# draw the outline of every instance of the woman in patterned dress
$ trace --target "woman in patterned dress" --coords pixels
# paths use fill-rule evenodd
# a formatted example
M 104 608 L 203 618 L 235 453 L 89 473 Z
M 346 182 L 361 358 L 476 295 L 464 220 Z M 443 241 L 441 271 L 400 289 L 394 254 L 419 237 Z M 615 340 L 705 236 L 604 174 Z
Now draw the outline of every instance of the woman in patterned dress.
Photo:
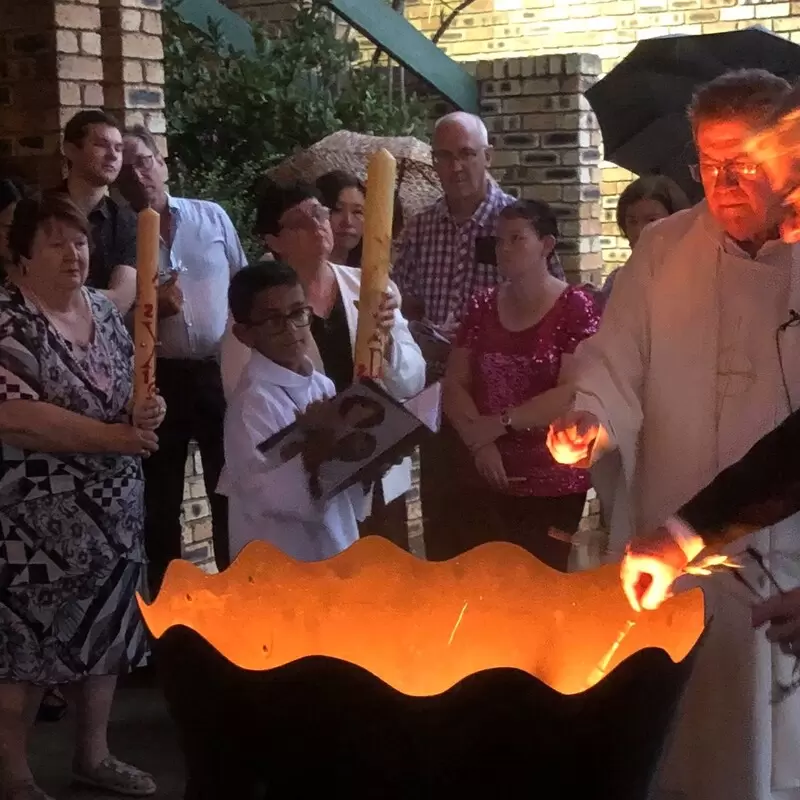
M 64 195 L 19 201 L 9 233 L 9 246 L 15 266 L 13 282 L 0 289 L 0 797 L 9 800 L 47 800 L 47 795 L 35 784 L 26 757 L 26 736 L 45 687 L 56 685 L 72 688 L 77 716 L 77 738 L 73 768 L 76 782 L 130 796 L 147 796 L 156 792 L 152 777 L 116 759 L 109 753 L 106 733 L 117 676 L 145 662 L 148 644 L 134 595 L 144 576 L 142 457 L 158 449 L 155 431 L 163 418 L 164 406 L 160 399 L 131 415 L 132 344 L 118 311 L 102 295 L 84 287 L 89 262 L 88 221 Z

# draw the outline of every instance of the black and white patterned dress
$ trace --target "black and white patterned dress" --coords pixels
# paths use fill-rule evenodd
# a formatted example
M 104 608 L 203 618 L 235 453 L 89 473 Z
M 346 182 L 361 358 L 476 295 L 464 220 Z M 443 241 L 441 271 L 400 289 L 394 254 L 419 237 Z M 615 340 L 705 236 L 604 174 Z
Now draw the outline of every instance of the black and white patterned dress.
M 88 675 L 122 674 L 146 661 L 148 639 L 134 598 L 145 577 L 142 468 L 139 457 L 103 454 L 57 454 L 23 451 L 0 442 L 0 681 L 26 681 L 41 685 L 70 682 Z M 16 288 L 0 288 L 0 402 L 18 399 L 40 400 L 107 423 L 125 421 L 132 384 L 132 343 L 118 312 L 104 296 L 85 288 L 95 321 L 94 338 L 87 348 L 72 347 Z

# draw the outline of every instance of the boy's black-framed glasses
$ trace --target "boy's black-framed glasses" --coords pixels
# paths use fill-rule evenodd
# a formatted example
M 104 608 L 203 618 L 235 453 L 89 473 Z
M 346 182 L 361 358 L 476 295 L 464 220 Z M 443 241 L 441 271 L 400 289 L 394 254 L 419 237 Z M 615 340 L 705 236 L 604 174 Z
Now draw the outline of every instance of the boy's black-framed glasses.
M 252 320 L 248 323 L 248 327 L 256 328 L 254 327 L 262 328 L 270 335 L 279 335 L 285 332 L 290 322 L 296 328 L 304 328 L 310 325 L 313 315 L 313 310 L 309 305 L 294 309 L 286 314 L 276 313 L 266 316 L 260 320 Z

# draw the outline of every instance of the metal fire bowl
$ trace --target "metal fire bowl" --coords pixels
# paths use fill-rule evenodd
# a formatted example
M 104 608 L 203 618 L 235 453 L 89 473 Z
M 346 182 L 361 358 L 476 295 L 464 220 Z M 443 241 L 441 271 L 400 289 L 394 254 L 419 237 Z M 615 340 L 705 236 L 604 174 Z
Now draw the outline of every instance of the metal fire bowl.
M 673 716 L 703 637 L 684 661 L 676 664 L 660 649 L 638 651 L 592 689 L 578 695 L 564 696 L 527 674 L 513 669 L 496 669 L 474 674 L 439 696 L 414 698 L 400 693 L 359 667 L 330 658 L 309 657 L 270 671 L 250 672 L 231 664 L 195 632 L 181 626 L 169 630 L 155 644 L 158 669 L 172 716 L 181 733 L 188 778 L 185 800 L 238 800 L 346 797 L 350 800 L 416 800 L 460 798 L 495 800 L 534 797 L 579 800 L 647 800 L 668 737 Z

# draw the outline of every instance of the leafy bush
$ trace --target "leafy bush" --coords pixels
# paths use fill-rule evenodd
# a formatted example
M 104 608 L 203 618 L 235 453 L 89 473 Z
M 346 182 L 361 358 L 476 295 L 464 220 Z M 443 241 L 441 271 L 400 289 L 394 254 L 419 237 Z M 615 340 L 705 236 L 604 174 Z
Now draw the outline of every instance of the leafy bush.
M 183 21 L 174 0 L 164 8 L 167 132 L 170 155 L 171 187 L 175 194 L 212 199 L 222 204 L 230 214 L 251 257 L 261 249 L 251 235 L 255 200 L 255 186 L 266 170 L 297 149 L 304 148 L 340 129 L 380 135 L 419 135 L 424 129 L 425 107 L 414 97 L 394 101 L 386 69 L 359 62 L 358 45 L 341 37 L 329 12 L 318 1 L 300 10 L 296 20 L 281 37 L 269 39 L 263 30 L 254 28 L 255 51 L 246 53 L 233 50 L 216 24 L 206 33 Z

